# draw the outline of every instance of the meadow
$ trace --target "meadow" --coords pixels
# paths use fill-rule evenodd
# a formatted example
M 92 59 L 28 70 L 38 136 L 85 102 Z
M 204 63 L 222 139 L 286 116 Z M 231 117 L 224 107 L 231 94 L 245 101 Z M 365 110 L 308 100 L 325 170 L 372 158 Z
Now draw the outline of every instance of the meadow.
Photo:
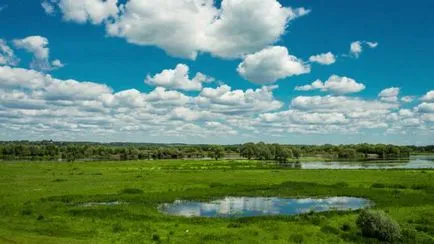
M 196 200 L 207 200 L 230 196 L 324 197 L 329 196 L 351 196 L 367 198 L 375 203 L 374 208 L 383 210 L 400 224 L 403 231 L 403 243 L 434 243 L 434 170 L 423 169 L 411 170 L 319 170 L 287 169 L 274 164 L 257 161 L 237 160 L 151 160 L 147 161 L 102 162 L 0 162 L 0 243 L 231 243 L 376 243 L 376 239 L 363 238 L 355 223 L 359 211 L 311 213 L 294 216 L 282 216 L 235 218 L 191 218 L 171 216 L 160 213 L 157 208 L 160 203 L 170 203 L 177 199 Z M 116 202 L 124 203 L 115 206 L 89 205 L 85 203 Z

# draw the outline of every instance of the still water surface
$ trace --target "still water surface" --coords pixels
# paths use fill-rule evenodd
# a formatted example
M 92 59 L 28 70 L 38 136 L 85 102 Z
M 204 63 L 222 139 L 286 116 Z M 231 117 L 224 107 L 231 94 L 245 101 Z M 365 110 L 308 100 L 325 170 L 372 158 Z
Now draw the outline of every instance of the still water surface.
M 430 155 L 428 156 L 413 156 L 408 160 L 401 160 L 389 161 L 385 160 L 381 161 L 346 161 L 324 162 L 319 161 L 311 162 L 291 163 L 287 166 L 291 168 L 312 169 L 425 169 L 430 169 L 434 168 L 434 156 Z
M 167 214 L 172 215 L 190 217 L 245 217 L 258 216 L 281 215 L 295 215 L 310 212 L 322 212 L 332 210 L 342 211 L 347 210 L 354 210 L 369 207 L 373 203 L 368 200 L 363 198 L 347 197 L 311 198 L 298 199 L 292 198 L 264 197 L 224 197 L 226 198 L 207 202 L 176 200 L 175 202 L 163 204 L 159 206 L 160 211 Z

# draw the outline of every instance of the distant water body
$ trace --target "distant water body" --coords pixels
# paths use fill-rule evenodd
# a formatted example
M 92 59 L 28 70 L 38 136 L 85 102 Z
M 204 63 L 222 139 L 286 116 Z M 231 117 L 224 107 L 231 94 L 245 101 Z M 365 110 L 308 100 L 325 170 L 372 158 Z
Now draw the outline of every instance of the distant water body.
M 417 156 L 411 156 L 409 160 L 394 160 L 390 161 L 386 160 L 380 161 L 341 161 L 327 162 L 319 161 L 305 162 L 289 164 L 288 167 L 291 167 L 305 169 L 434 169 L 434 155 L 419 155 Z

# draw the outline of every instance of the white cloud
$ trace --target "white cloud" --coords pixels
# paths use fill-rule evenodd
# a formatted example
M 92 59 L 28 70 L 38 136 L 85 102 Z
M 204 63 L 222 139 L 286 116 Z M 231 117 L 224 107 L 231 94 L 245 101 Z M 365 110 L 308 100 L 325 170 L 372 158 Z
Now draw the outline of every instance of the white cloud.
M 325 92 L 329 92 L 337 94 L 341 94 L 356 93 L 361 91 L 365 89 L 365 85 L 357 82 L 353 79 L 346 77 L 342 77 L 335 75 L 331 75 L 327 81 L 323 82 L 319 80 L 314 81 L 311 85 L 298 86 L 294 89 L 300 91 L 320 90 Z
M 310 62 L 315 62 L 324 65 L 330 65 L 336 62 L 336 58 L 334 54 L 330 52 L 325 53 L 311 56 L 309 59 Z
M 369 42 L 369 41 L 365 43 L 371 48 L 376 48 L 378 46 L 378 42 Z
M 286 47 L 274 46 L 262 50 L 256 53 L 248 55 L 244 58 L 243 62 L 239 64 L 237 70 L 240 75 L 250 81 L 259 84 L 263 84 L 272 83 L 280 79 L 283 79 L 291 76 L 304 74 L 310 72 L 310 66 L 294 56 L 289 54 Z
M 63 14 L 63 18 L 68 21 L 73 21 L 79 23 L 84 23 L 88 21 L 94 24 L 99 24 L 108 19 L 116 17 L 119 11 L 117 4 L 117 0 L 59 0 L 58 5 Z
M 278 86 L 266 86 L 254 90 L 252 89 L 247 89 L 246 91 L 240 90 L 233 90 L 229 85 L 223 85 L 216 88 L 204 88 L 195 101 L 198 106 L 212 112 L 218 112 L 228 114 L 241 114 L 253 112 L 261 112 L 272 111 L 280 108 L 284 104 L 274 99 L 272 92 Z
M 49 0 L 44 0 L 41 4 L 41 6 L 46 14 L 50 15 L 54 15 L 56 11 L 54 6 L 53 3 L 56 3 L 52 0 L 48 1 Z
M 58 59 L 54 60 L 51 62 L 51 64 L 52 66 L 58 68 L 64 67 L 64 64 Z
M 87 21 L 97 24 L 105 21 L 107 33 L 112 36 L 125 38 L 128 42 L 140 45 L 149 45 L 156 46 L 164 50 L 170 55 L 184 58 L 195 59 L 199 52 L 208 52 L 215 56 L 226 58 L 238 58 L 244 55 L 258 51 L 276 42 L 285 31 L 290 21 L 307 14 L 311 11 L 304 8 L 296 8 L 284 7 L 276 0 L 223 0 L 218 8 L 214 0 L 166 1 L 150 0 L 146 1 L 138 0 L 130 0 L 123 4 L 117 5 L 117 0 L 104 1 L 100 0 L 61 0 L 58 4 L 65 20 L 83 23 Z
M 0 66 L 0 132 L 4 139 L 28 139 L 29 137 L 37 139 L 78 140 L 114 140 L 127 137 L 129 141 L 143 141 L 144 137 L 154 140 L 170 142 L 177 141 L 197 142 L 202 140 L 206 142 L 219 138 L 220 142 L 225 142 L 229 138 L 241 141 L 261 139 L 265 136 L 288 136 L 300 134 L 306 135 L 313 134 L 354 135 L 368 133 L 373 129 L 380 133 L 422 133 L 426 136 L 432 131 L 434 120 L 434 103 L 425 102 L 414 108 L 400 108 L 400 103 L 392 103 L 355 97 L 337 96 L 301 96 L 293 98 L 288 109 L 282 110 L 283 104 L 272 95 L 277 86 L 266 86 L 256 89 L 240 90 L 224 85 L 215 88 L 205 87 L 197 96 L 189 96 L 181 92 L 158 87 L 148 93 L 133 89 L 114 91 L 104 84 L 88 81 L 62 80 L 34 70 L 4 66 Z M 393 95 L 390 91 L 384 94 Z
M 434 113 L 434 103 L 427 103 L 425 102 L 421 104 L 416 107 L 416 110 L 422 113 Z
M 383 90 L 378 95 L 381 101 L 394 103 L 398 102 L 399 99 L 398 98 L 400 92 L 400 88 L 395 87 L 391 87 Z
M 364 130 L 375 129 L 387 129 L 392 125 L 398 123 L 397 120 L 393 121 L 390 120 L 391 114 L 398 116 L 395 112 L 399 105 L 386 103 L 374 100 L 367 100 L 359 98 L 340 96 L 301 96 L 293 99 L 289 110 L 262 114 L 256 119 L 260 125 L 268 130 L 269 133 L 273 134 L 281 135 L 285 133 L 310 134 L 349 134 L 353 135 L 359 133 Z
M 307 14 L 311 11 L 301 8 L 293 9 L 289 7 L 284 7 L 276 0 L 223 0 L 217 17 L 205 32 L 206 38 L 203 43 L 204 47 L 203 50 L 211 53 L 214 55 L 227 58 L 232 58 L 258 51 L 275 42 L 284 33 L 289 21 Z
M 350 46 L 350 53 L 354 55 L 355 57 L 359 57 L 360 53 L 361 54 L 363 50 L 361 43 L 362 44 L 360 41 L 354 41 L 356 42 L 352 42 Z
M 430 90 L 432 91 L 426 92 L 428 93 L 424 95 L 421 99 L 422 101 L 429 102 L 434 102 L 434 90 Z
M 8 46 L 5 40 L 1 39 L 0 40 L 0 65 L 9 65 L 14 66 L 18 64 L 19 60 L 15 55 L 13 50 Z
M 30 65 L 31 69 L 46 71 L 62 67 L 60 60 L 53 60 L 53 67 L 49 61 L 49 49 L 48 47 L 49 43 L 47 38 L 40 36 L 31 36 L 21 39 L 16 39 L 13 41 L 15 46 L 33 54 L 34 58 Z
M 0 65 L 0 131 L 9 131 L 26 129 L 45 138 L 55 134 L 65 141 L 65 137 L 88 135 L 96 136 L 101 135 L 108 136 L 112 133 L 121 133 L 125 135 L 125 131 L 145 133 L 150 136 L 191 136 L 198 137 L 211 136 L 234 135 L 238 133 L 237 129 L 231 127 L 225 122 L 257 116 L 258 113 L 272 111 L 281 108 L 282 103 L 274 99 L 272 92 L 276 87 L 265 87 L 254 90 L 233 90 L 225 85 L 215 88 L 204 88 L 198 96 L 191 97 L 177 91 L 171 91 L 161 87 L 157 87 L 149 93 L 145 93 L 132 89 L 115 92 L 109 87 L 103 84 L 92 82 L 56 79 L 49 75 L 33 70 Z M 200 128 L 194 131 L 182 131 L 187 128 Z M 91 127 L 93 132 L 88 133 Z
M 357 58 L 358 58 L 363 51 L 363 45 L 365 45 L 370 48 L 375 48 L 378 46 L 378 42 L 362 41 L 355 41 L 350 44 L 350 55 L 352 55 Z
M 177 89 L 189 91 L 200 91 L 202 88 L 202 83 L 210 82 L 214 81 L 214 79 L 203 74 L 199 72 L 191 79 L 189 77 L 189 67 L 184 64 L 178 64 L 175 69 L 166 69 L 159 73 L 153 76 L 147 75 L 146 80 L 145 78 L 145 83 L 150 85 L 163 87 L 171 89 Z
M 39 89 L 45 86 L 48 79 L 52 79 L 48 76 L 46 77 L 42 74 L 36 71 L 20 68 L 15 68 L 7 66 L 0 66 L 0 88 L 8 88 L 31 89 Z
M 307 110 L 329 112 L 331 111 L 336 112 L 336 111 L 343 112 L 357 112 L 376 111 L 383 112 L 392 109 L 398 108 L 398 105 L 394 104 L 386 103 L 378 101 L 372 101 L 364 100 L 359 98 L 355 98 L 342 96 L 333 96 L 329 95 L 327 96 L 299 96 L 293 99 L 291 103 L 291 107 L 301 110 Z M 361 114 L 353 114 L 357 116 Z

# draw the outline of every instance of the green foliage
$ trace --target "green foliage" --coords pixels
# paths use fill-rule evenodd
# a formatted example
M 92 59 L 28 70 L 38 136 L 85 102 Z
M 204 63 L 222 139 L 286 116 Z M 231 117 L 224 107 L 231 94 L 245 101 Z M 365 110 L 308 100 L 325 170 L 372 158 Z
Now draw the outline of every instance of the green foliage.
M 391 242 L 399 240 L 401 237 L 401 229 L 398 223 L 390 217 L 380 210 L 376 211 L 372 210 L 362 210 L 356 221 L 357 226 L 361 229 L 362 235 L 366 237 L 375 238 L 379 239 L 381 241 L 386 241 Z
M 241 156 L 250 160 L 256 155 L 256 147 L 254 143 L 245 143 L 247 144 L 243 144 L 240 149 L 240 154 Z
M 0 159 L 7 160 L 44 160 L 73 162 L 78 161 L 117 160 L 170 159 L 203 158 L 213 152 L 214 145 L 159 144 L 121 143 L 111 143 L 105 144 L 101 143 L 79 142 L 67 142 L 45 141 L 34 142 L 26 141 L 14 141 L 10 142 L 0 142 Z M 288 157 L 299 159 L 303 156 L 319 156 L 336 159 L 395 159 L 408 158 L 411 153 L 434 153 L 434 146 L 426 146 L 422 147 L 408 146 L 410 147 L 380 144 L 334 145 L 325 144 L 327 145 L 278 145 L 291 152 Z M 248 143 L 241 145 L 228 145 L 222 146 L 226 154 L 234 156 L 240 156 L 248 159 L 267 160 L 276 160 L 276 144 L 267 144 L 260 142 L 256 144 L 252 143 Z
M 225 150 L 222 146 L 218 145 L 211 147 L 209 156 L 213 158 L 216 160 L 223 158 L 225 155 Z

